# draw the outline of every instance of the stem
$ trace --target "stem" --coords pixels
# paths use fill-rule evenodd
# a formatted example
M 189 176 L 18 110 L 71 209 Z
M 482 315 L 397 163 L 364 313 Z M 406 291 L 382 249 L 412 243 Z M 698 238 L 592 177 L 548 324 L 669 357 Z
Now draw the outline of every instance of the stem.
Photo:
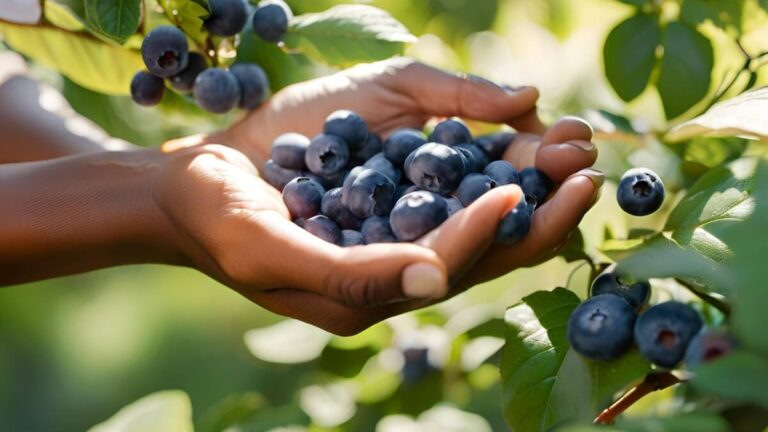
M 644 380 L 630 389 L 625 393 L 615 402 L 599 414 L 593 421 L 594 424 L 610 425 L 614 422 L 616 418 L 624 412 L 635 403 L 645 396 L 653 392 L 665 389 L 684 381 L 670 372 L 653 372 L 646 375 Z
M 679 278 L 675 278 L 676 282 L 686 288 L 703 301 L 709 304 L 717 309 L 725 315 L 729 316 L 731 312 L 731 308 L 729 304 L 722 300 L 700 290 L 689 283 Z

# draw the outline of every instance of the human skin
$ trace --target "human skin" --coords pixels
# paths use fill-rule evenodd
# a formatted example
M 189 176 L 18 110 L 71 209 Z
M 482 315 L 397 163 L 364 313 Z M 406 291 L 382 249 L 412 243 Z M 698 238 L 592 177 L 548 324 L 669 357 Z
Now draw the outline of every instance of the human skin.
M 529 87 L 513 90 L 476 78 L 455 76 L 411 61 L 400 59 L 358 67 L 327 77 L 288 87 L 224 132 L 172 141 L 157 149 L 97 151 L 90 144 L 59 146 L 59 142 L 78 139 L 40 132 L 31 151 L 58 156 L 74 148 L 69 157 L 0 165 L 0 203 L 13 203 L 0 208 L 0 284 L 13 284 L 123 264 L 162 263 L 195 267 L 269 310 L 305 321 L 341 335 L 354 334 L 383 319 L 448 298 L 472 286 L 521 267 L 534 265 L 551 257 L 564 243 L 597 197 L 603 174 L 588 169 L 598 154 L 591 143 L 592 131 L 583 121 L 567 118 L 546 130 L 535 114 L 536 90 Z M 320 132 L 325 116 L 341 108 L 354 110 L 364 117 L 372 130 L 385 136 L 399 127 L 421 127 L 430 117 L 456 116 L 511 125 L 519 130 L 504 156 L 518 168 L 536 165 L 558 184 L 557 192 L 536 212 L 530 234 L 515 246 L 492 245 L 497 223 L 521 199 L 521 191 L 514 185 L 494 189 L 414 243 L 339 247 L 322 241 L 293 224 L 278 192 L 258 176 L 258 168 L 267 156 L 272 139 L 283 132 L 296 131 L 310 135 Z M 0 138 L 0 152 L 25 141 L 24 131 Z

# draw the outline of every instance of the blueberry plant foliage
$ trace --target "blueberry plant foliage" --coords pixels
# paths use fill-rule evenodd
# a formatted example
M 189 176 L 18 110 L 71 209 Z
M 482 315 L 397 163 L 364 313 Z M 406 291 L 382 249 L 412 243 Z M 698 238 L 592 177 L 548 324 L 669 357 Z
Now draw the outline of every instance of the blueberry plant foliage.
M 664 368 L 651 364 L 634 346 L 616 360 L 594 361 L 581 356 L 568 344 L 567 327 L 570 315 L 584 299 L 588 286 L 574 282 L 565 287 L 542 286 L 500 316 L 486 304 L 460 310 L 429 309 L 378 325 L 354 337 L 340 338 L 291 319 L 245 333 L 244 341 L 253 356 L 290 372 L 293 364 L 312 364 L 313 369 L 293 401 L 275 403 L 252 391 L 233 395 L 193 416 L 188 396 L 178 392 L 157 392 L 128 406 L 92 430 L 122 430 L 149 425 L 159 430 L 214 432 L 226 430 L 265 431 L 286 427 L 315 431 L 402 430 L 492 430 L 486 418 L 500 412 L 511 431 L 672 431 L 723 432 L 731 430 L 761 431 L 768 427 L 768 333 L 763 329 L 768 298 L 766 257 L 768 209 L 768 165 L 764 143 L 768 140 L 768 89 L 756 88 L 768 52 L 752 52 L 744 42 L 752 30 L 767 22 L 768 0 L 616 0 L 626 5 L 626 14 L 608 34 L 603 47 L 604 73 L 615 94 L 626 102 L 657 97 L 668 123 L 650 128 L 618 113 L 594 110 L 582 114 L 595 125 L 597 143 L 619 161 L 607 170 L 608 179 L 617 183 L 622 172 L 651 155 L 668 189 L 664 205 L 643 228 L 620 233 L 607 224 L 600 239 L 588 239 L 578 230 L 559 254 L 566 262 L 581 263 L 591 281 L 608 266 L 628 280 L 652 282 L 651 305 L 672 299 L 689 304 L 702 315 L 706 328 L 728 335 L 735 348 L 710 360 Z M 321 64 L 344 66 L 398 55 L 413 38 L 407 29 L 382 10 L 363 5 L 343 5 L 293 18 L 282 44 L 265 43 L 246 28 L 238 37 L 225 38 L 208 35 L 203 25 L 210 11 L 206 0 L 43 0 L 35 17 L 0 21 L 0 35 L 6 45 L 95 92 L 126 96 L 133 74 L 144 67 L 139 50 L 144 33 L 162 24 L 182 28 L 192 46 L 220 65 L 244 61 L 256 63 L 266 70 L 274 90 L 312 75 Z M 184 115 L 202 115 L 184 96 L 167 90 L 160 109 Z M 616 199 L 607 191 L 601 201 Z M 642 404 L 641 416 L 632 412 Z

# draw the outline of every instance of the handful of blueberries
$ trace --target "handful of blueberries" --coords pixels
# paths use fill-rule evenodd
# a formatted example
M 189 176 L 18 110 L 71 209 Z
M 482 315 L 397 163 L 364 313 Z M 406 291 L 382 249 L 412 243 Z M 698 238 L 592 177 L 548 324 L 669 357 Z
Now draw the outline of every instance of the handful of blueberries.
M 688 305 L 674 301 L 663 302 L 646 309 L 651 291 L 650 286 L 645 280 L 631 285 L 623 283 L 617 274 L 609 272 L 601 275 L 593 281 L 590 292 L 590 298 L 578 306 L 572 313 L 568 321 L 567 336 L 571 346 L 576 352 L 592 360 L 610 361 L 619 358 L 629 350 L 633 342 L 649 361 L 663 368 L 673 368 L 684 360 L 688 367 L 712 360 L 731 351 L 733 344 L 727 335 L 703 329 L 703 321 L 698 312 Z
M 311 139 L 296 133 L 283 134 L 274 141 L 270 156 L 264 167 L 263 176 L 272 185 L 282 191 L 284 202 L 296 224 L 322 239 L 341 246 L 416 240 L 440 225 L 452 215 L 470 204 L 494 187 L 511 184 L 519 184 L 527 196 L 500 222 L 495 241 L 506 244 L 516 243 L 529 232 L 533 210 L 543 202 L 554 186 L 548 177 L 535 167 L 518 171 L 501 157 L 514 136 L 509 133 L 499 133 L 474 139 L 466 126 L 458 120 L 450 119 L 439 123 L 427 138 L 420 130 L 404 128 L 396 131 L 385 141 L 369 131 L 365 119 L 350 111 L 343 110 L 332 113 L 326 120 L 323 132 Z
M 211 113 L 225 113 L 237 107 L 247 110 L 253 110 L 262 104 L 269 96 L 269 80 L 261 66 L 250 63 L 238 63 L 227 69 L 209 66 L 208 61 L 203 54 L 190 52 L 186 36 L 179 28 L 165 25 L 157 27 L 147 34 L 142 43 L 141 52 L 147 71 L 139 71 L 133 77 L 130 88 L 133 100 L 139 105 L 154 106 L 161 101 L 166 89 L 164 80 L 167 79 L 172 88 L 181 93 L 192 93 L 197 104 Z M 241 32 L 247 20 L 247 8 L 244 0 L 209 0 L 211 13 L 204 25 L 212 36 L 229 37 Z M 253 16 L 252 25 L 254 32 L 263 39 L 270 42 L 279 42 L 286 33 L 292 12 L 283 0 L 265 0 L 260 3 Z

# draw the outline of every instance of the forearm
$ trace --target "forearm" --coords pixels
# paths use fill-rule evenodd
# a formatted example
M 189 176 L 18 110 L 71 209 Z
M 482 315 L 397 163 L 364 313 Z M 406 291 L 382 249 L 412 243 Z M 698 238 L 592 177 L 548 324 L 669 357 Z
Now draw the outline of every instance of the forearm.
M 0 165 L 0 285 L 7 285 L 80 272 L 111 266 L 135 263 L 177 263 L 181 261 L 174 247 L 173 229 L 154 203 L 152 193 L 154 179 L 161 168 L 165 156 L 158 151 L 145 150 L 129 152 L 105 152 L 76 156 L 41 162 Z

